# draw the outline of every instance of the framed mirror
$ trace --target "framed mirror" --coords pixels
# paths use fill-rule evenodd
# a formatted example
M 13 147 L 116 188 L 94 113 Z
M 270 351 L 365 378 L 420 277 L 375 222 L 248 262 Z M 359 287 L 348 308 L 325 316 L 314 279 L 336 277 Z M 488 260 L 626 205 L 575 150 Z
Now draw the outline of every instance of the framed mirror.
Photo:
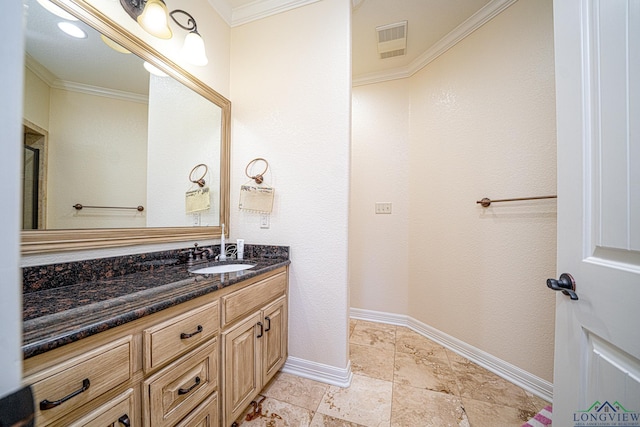
M 217 238 L 221 235 L 221 225 L 229 221 L 230 101 L 114 22 L 83 0 L 51 1 L 80 20 L 74 23 L 86 34 L 85 38 L 75 39 L 61 33 L 56 23 L 65 21 L 46 11 L 37 0 L 24 0 L 27 26 L 25 49 L 24 160 L 22 254 L 28 254 Z M 195 205 L 188 200 L 195 194 L 199 202 Z

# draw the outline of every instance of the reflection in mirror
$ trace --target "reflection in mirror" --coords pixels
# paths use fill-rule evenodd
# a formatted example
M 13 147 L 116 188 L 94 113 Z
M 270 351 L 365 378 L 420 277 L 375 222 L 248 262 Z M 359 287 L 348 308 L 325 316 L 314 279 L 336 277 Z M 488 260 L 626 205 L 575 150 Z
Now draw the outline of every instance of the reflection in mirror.
M 59 230 L 58 237 L 51 237 L 49 231 L 23 232 L 23 253 L 183 240 L 192 236 L 219 237 L 221 223 L 228 219 L 229 102 L 142 42 L 132 44 L 124 31 L 80 0 L 75 0 L 72 8 L 94 26 L 116 29 L 106 37 L 82 21 L 72 22 L 86 34 L 86 38 L 75 39 L 60 31 L 57 24 L 65 20 L 47 11 L 35 0 L 24 0 L 27 26 L 25 48 L 23 208 L 23 230 Z M 209 193 L 208 203 L 195 210 L 186 208 L 186 193 L 201 187 L 190 180 L 190 173 L 197 164 L 205 164 L 208 170 L 203 178 Z M 165 70 L 164 76 L 152 75 L 143 67 L 144 61 L 132 51 Z M 50 239 L 75 241 L 70 247 L 50 245 Z M 64 230 L 83 230 L 66 235 Z M 33 247 L 25 251 L 25 241 Z
M 219 225 L 219 203 L 212 203 L 210 209 L 191 214 L 185 212 L 185 193 L 189 188 L 188 173 L 193 166 L 200 163 L 208 164 L 210 195 L 219 195 L 220 131 L 221 116 L 219 107 L 169 77 L 149 76 L 141 59 L 121 47 L 81 22 L 73 22 L 88 36 L 80 40 L 65 35 L 56 24 L 62 20 L 46 10 L 34 0 L 27 0 L 28 9 L 26 55 L 25 119 L 45 129 L 48 133 L 47 149 L 38 151 L 47 165 L 46 185 L 40 197 L 43 221 L 25 221 L 25 228 L 57 229 L 165 227 L 202 225 Z M 38 204 L 26 202 L 34 197 L 32 187 L 25 181 L 24 204 L 35 216 Z M 98 207 L 78 209 L 74 208 L 77 204 Z M 25 172 L 36 173 L 35 169 L 29 168 Z M 30 127 L 26 136 L 35 132 Z

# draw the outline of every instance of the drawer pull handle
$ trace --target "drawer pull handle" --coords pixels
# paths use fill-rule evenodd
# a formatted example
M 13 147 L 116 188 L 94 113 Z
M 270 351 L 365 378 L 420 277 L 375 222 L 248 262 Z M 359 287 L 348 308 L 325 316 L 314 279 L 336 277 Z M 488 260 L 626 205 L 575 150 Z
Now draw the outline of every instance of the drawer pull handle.
M 266 318 L 265 316 L 265 320 L 268 322 L 265 331 L 266 332 L 270 331 L 271 327 L 271 321 L 270 317 L 267 316 Z
M 187 339 L 192 337 L 202 332 L 203 331 L 203 327 L 200 325 L 198 325 L 196 331 L 192 333 L 181 333 L 180 338 L 183 339 Z
M 87 378 L 82 381 L 82 387 L 79 389 L 64 397 L 59 400 L 54 401 L 50 401 L 46 399 L 41 401 L 39 406 L 41 411 L 48 410 L 58 406 L 63 403 L 76 396 L 89 389 L 90 385 L 90 380 Z
M 260 332 L 257 336 L 257 338 L 259 338 L 263 337 L 264 333 L 264 327 L 261 321 L 256 324 L 260 327 Z
M 130 419 L 127 414 L 125 414 L 118 419 L 118 422 L 125 426 L 126 427 L 130 427 L 131 423 L 130 424 Z
M 178 390 L 178 394 L 181 395 L 187 394 L 188 393 L 194 389 L 194 388 L 200 384 L 200 377 L 195 377 L 195 383 L 190 387 L 186 389 L 185 388 L 181 388 Z

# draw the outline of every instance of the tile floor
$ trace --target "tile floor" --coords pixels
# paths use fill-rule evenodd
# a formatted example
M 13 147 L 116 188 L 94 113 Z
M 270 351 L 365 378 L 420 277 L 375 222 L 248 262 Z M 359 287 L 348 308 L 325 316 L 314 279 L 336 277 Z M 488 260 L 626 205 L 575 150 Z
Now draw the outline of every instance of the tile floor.
M 352 385 L 346 389 L 280 372 L 263 390 L 256 400 L 259 404 L 256 411 L 251 407 L 238 421 L 238 425 L 246 427 L 259 426 L 272 427 L 291 426 L 304 427 L 379 427 L 387 426 L 400 427 L 454 426 L 477 427 L 520 427 L 548 403 L 407 328 L 358 320 L 350 320 L 350 353 L 353 375 Z

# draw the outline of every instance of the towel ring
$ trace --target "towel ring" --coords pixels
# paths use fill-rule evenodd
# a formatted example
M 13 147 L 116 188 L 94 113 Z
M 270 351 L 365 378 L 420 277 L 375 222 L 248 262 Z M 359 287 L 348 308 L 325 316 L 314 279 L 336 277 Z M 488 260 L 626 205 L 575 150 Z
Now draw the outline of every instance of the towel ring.
M 197 164 L 191 171 L 189 175 L 189 178 L 190 182 L 198 184 L 199 187 L 203 187 L 205 186 L 205 182 L 204 178 L 208 172 L 208 167 L 204 164 Z M 195 180 L 194 181 L 193 176 L 194 172 L 200 167 L 204 167 L 205 169 L 204 173 L 202 175 L 199 179 Z
M 245 172 L 246 176 L 254 180 L 257 184 L 261 184 L 264 180 L 264 176 L 263 176 L 267 171 L 269 167 L 269 165 L 266 159 L 262 158 L 255 158 L 246 165 Z M 249 173 L 249 168 L 253 165 L 258 161 L 262 161 L 265 163 L 265 167 L 264 171 L 260 173 L 253 176 L 252 177 Z

